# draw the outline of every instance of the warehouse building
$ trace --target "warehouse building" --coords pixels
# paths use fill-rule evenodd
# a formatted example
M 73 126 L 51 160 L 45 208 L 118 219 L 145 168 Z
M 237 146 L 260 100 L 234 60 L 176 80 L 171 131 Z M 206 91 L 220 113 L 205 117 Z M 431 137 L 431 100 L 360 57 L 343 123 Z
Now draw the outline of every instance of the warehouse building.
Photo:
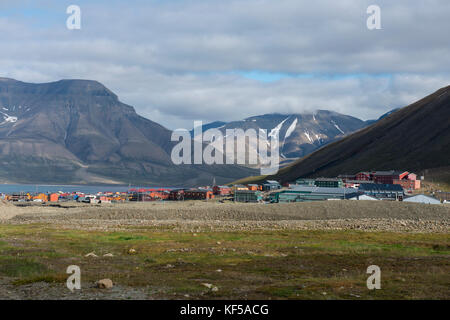
M 237 202 L 255 203 L 260 202 L 263 200 L 261 191 L 240 190 L 236 190 L 234 194 L 234 201 Z
M 296 184 L 300 186 L 315 186 L 315 180 L 313 179 L 307 179 L 301 178 L 296 180 Z
M 270 194 L 270 201 L 275 203 L 298 202 L 310 201 L 331 200 L 329 199 L 338 200 L 348 199 L 358 195 L 358 190 L 351 188 L 317 187 L 299 186 L 289 190 L 285 190 L 278 192 Z
M 343 183 L 342 179 L 336 178 L 318 178 L 314 180 L 314 185 L 318 187 L 335 188 L 341 188 L 343 187 Z
M 277 190 L 281 189 L 281 184 L 280 186 L 279 182 L 272 180 L 267 180 L 266 183 L 263 184 L 263 190 L 266 191 L 270 191 Z
M 403 201 L 404 192 L 403 188 L 399 185 L 389 184 L 383 184 L 371 183 L 373 184 L 365 183 L 361 183 L 358 190 L 362 193 L 367 195 L 372 196 L 378 199 L 392 200 L 396 200 Z

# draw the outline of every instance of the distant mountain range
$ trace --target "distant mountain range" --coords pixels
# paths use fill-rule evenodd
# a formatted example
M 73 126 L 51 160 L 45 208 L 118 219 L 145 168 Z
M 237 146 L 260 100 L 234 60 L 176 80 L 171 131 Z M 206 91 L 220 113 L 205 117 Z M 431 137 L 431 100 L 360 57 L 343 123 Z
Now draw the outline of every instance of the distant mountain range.
M 38 84 L 26 83 L 6 78 L 0 78 L 0 183 L 105 184 L 133 184 L 167 186 L 182 186 L 209 185 L 215 177 L 217 183 L 225 183 L 257 173 L 254 169 L 233 165 L 185 165 L 177 166 L 172 163 L 170 156 L 174 143 L 170 141 L 171 131 L 156 123 L 138 115 L 132 107 L 119 101 L 118 97 L 99 82 L 87 80 L 65 80 L 49 83 Z M 203 130 L 218 128 L 225 133 L 226 129 L 266 129 L 269 133 L 278 131 L 281 145 L 280 155 L 289 161 L 305 156 L 316 150 L 364 128 L 374 121 L 363 121 L 357 118 L 325 110 L 319 110 L 311 113 L 293 114 L 267 114 L 230 122 L 217 121 L 203 125 Z
M 350 116 L 327 110 L 319 110 L 311 113 L 293 114 L 268 114 L 250 117 L 240 121 L 234 121 L 226 123 L 217 121 L 203 125 L 203 131 L 213 128 L 217 128 L 225 135 L 225 130 L 239 128 L 245 130 L 252 128 L 258 132 L 258 129 L 266 129 L 268 134 L 278 131 L 280 139 L 280 153 L 283 158 L 298 158 L 304 156 L 333 141 L 335 141 L 347 135 L 367 126 L 367 122 L 361 120 Z
M 237 166 L 201 165 L 173 165 L 170 156 L 174 143 L 170 142 L 171 131 L 152 121 L 139 116 L 132 107 L 120 102 L 115 94 L 96 81 L 80 80 L 63 80 L 51 83 L 37 84 L 26 83 L 6 78 L 0 78 L 0 182 L 31 183 L 51 183 L 70 184 L 75 183 L 134 184 L 166 186 L 186 186 L 211 183 L 215 177 L 218 183 L 224 183 L 254 173 L 250 169 Z
M 249 178 L 245 180 L 255 182 L 268 178 L 279 180 L 283 182 L 292 181 L 300 177 L 332 177 L 342 174 L 353 174 L 360 171 L 397 169 L 413 171 L 419 174 L 430 169 L 449 168 L 450 164 L 450 85 L 406 107 L 390 113 L 375 123 L 367 127 L 330 144 L 280 170 L 278 174 L 268 177 Z

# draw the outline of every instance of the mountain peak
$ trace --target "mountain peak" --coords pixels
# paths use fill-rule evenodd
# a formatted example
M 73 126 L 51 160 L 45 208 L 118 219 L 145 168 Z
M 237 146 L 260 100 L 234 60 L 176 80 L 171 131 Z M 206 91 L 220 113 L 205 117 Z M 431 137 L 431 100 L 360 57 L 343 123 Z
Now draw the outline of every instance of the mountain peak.
M 103 85 L 99 82 L 94 80 L 74 79 L 64 79 L 59 81 L 53 82 L 46 84 L 52 87 L 60 93 L 69 94 L 90 94 L 96 96 L 109 96 L 114 99 L 118 99 L 117 95 Z

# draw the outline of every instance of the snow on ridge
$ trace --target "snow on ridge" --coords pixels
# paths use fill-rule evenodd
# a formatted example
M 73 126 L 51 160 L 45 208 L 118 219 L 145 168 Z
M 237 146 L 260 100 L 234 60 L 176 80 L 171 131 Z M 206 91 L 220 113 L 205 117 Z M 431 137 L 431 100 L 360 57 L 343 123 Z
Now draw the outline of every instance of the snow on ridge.
M 280 123 L 274 128 L 271 130 L 268 136 L 270 137 L 274 137 L 277 134 L 279 134 L 279 132 L 281 129 L 285 121 L 286 121 L 290 118 L 288 117 Z
M 298 120 L 298 118 L 296 118 L 288 129 L 287 129 L 284 140 L 286 140 L 294 131 L 296 127 Z
M 13 123 L 17 122 L 18 118 L 14 116 L 9 116 L 8 114 L 1 112 L 0 112 L 4 117 L 4 122 L 3 120 L 2 124 L 8 122 Z
M 305 130 L 304 133 L 310 142 L 313 143 L 313 141 L 308 132 Z
M 338 130 L 343 134 L 345 134 L 345 132 L 341 130 L 339 126 L 336 124 L 334 120 L 331 120 L 331 121 Z

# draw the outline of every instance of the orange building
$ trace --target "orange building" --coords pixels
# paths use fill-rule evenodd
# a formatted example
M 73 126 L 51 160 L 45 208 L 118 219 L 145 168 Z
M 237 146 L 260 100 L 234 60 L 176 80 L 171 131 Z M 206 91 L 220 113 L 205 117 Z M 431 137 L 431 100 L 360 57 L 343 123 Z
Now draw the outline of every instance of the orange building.
M 59 198 L 59 194 L 55 193 L 51 194 L 49 197 L 49 201 L 52 202 L 58 202 Z
M 33 200 L 41 200 L 43 202 L 47 202 L 48 200 L 48 198 L 46 194 L 40 193 L 42 194 L 37 195 L 33 197 Z

